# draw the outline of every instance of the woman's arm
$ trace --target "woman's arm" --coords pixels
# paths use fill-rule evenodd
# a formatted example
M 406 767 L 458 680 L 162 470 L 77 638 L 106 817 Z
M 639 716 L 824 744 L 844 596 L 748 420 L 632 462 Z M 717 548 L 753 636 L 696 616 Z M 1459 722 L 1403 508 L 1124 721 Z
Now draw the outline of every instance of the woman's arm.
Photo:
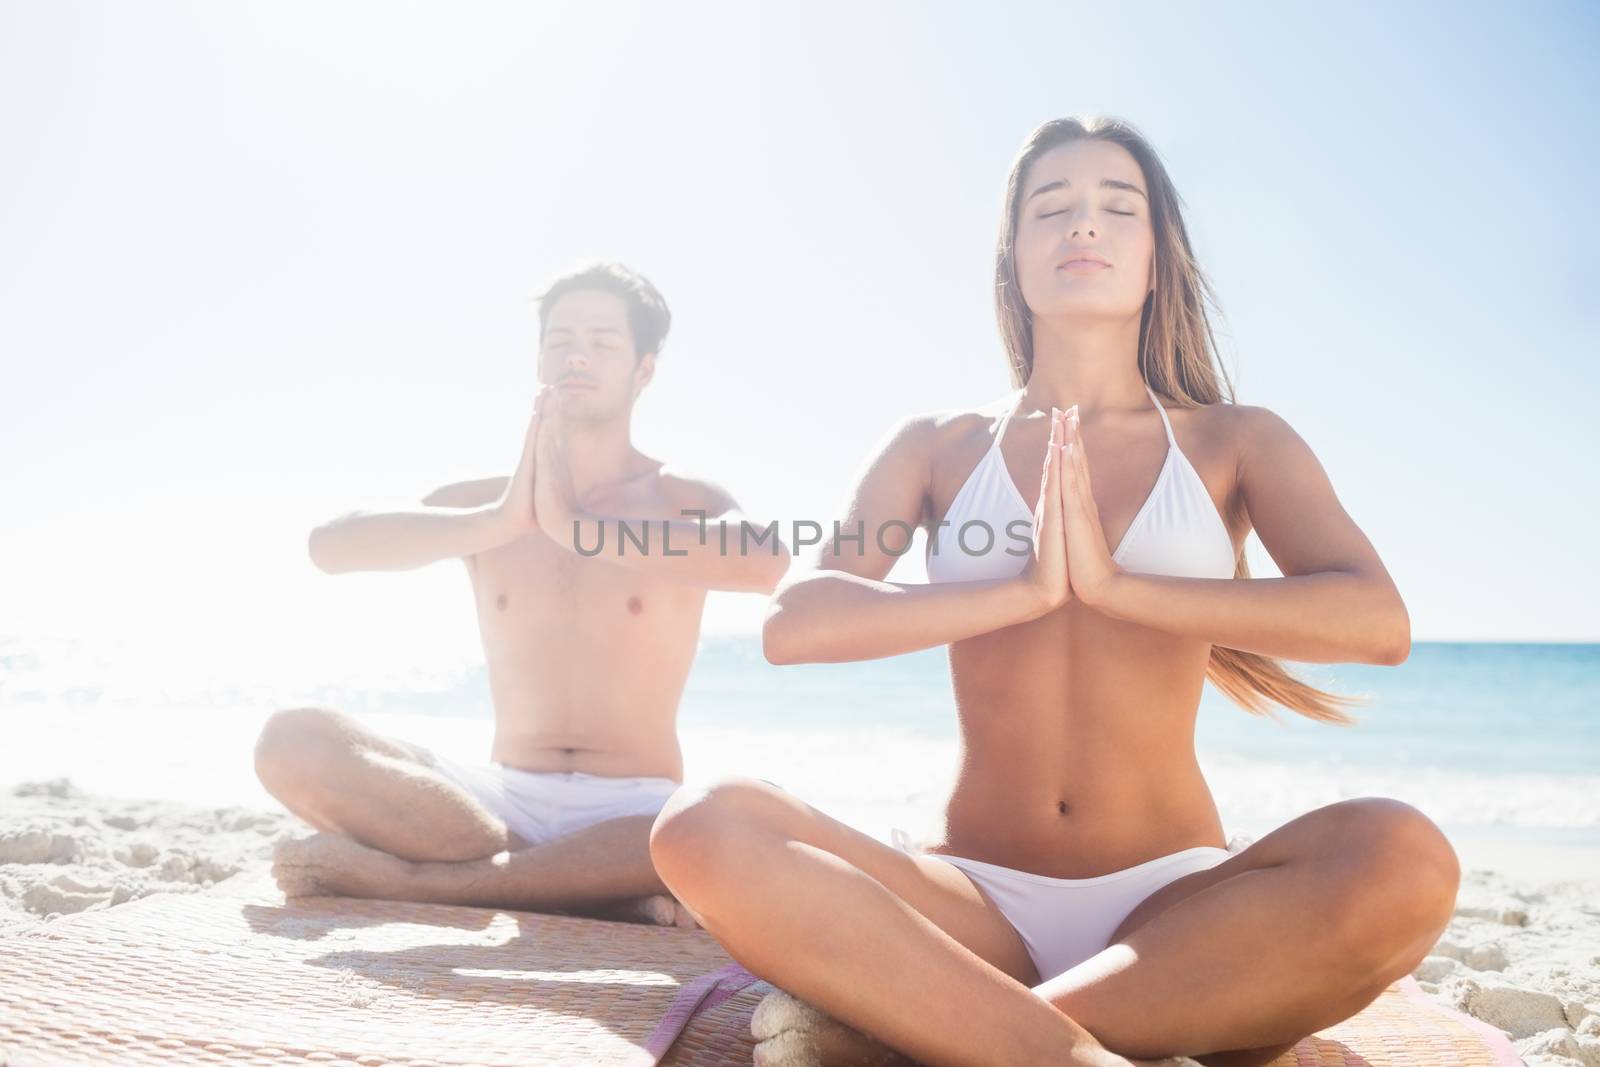
M 1037 598 L 1021 580 L 1015 578 L 932 584 L 897 583 L 860 577 L 847 571 L 816 568 L 784 583 L 774 598 L 763 628 L 763 648 L 768 661 L 775 664 L 855 661 L 882 658 L 946 644 L 1032 619 L 1044 613 Z
M 1303 662 L 1360 662 L 1393 666 L 1407 659 L 1411 642 L 1409 617 L 1401 597 L 1371 543 L 1339 503 L 1329 479 L 1309 447 L 1282 418 L 1265 409 L 1251 407 L 1228 412 L 1239 424 L 1238 493 L 1257 535 L 1285 577 L 1245 580 L 1183 578 L 1127 572 L 1110 562 L 1094 509 L 1087 459 L 1070 431 L 1073 456 L 1066 495 L 1069 564 L 1076 596 L 1103 613 L 1163 631 L 1204 640 L 1224 647 Z M 1079 583 L 1076 557 L 1085 558 L 1090 579 Z
M 774 663 L 854 661 L 885 657 L 944 644 L 1033 619 L 1059 606 L 1067 597 L 1064 541 L 1060 532 L 1060 462 L 1042 464 L 1041 510 L 1034 516 L 1039 545 L 1022 574 L 1015 578 L 932 584 L 893 583 L 884 580 L 898 556 L 893 550 L 923 520 L 936 432 L 932 417 L 907 419 L 884 439 L 857 484 L 839 529 L 845 534 L 862 533 L 858 540 L 825 536 L 814 557 L 790 573 L 773 598 L 762 631 L 766 659 Z

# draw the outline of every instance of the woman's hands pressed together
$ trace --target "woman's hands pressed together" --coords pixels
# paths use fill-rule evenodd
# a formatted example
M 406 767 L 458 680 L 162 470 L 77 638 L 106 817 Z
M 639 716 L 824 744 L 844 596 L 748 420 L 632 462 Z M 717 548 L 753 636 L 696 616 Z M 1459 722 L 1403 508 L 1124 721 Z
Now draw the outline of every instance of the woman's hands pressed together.
M 1055 610 L 1071 597 L 1066 541 L 1063 528 L 1063 479 L 1065 431 L 1061 410 L 1052 407 L 1050 436 L 1042 466 L 1040 494 L 1034 511 L 1032 554 L 1021 574 L 1023 581 L 1038 599 L 1041 614 Z
M 1065 410 L 1052 408 L 1050 437 L 1041 471 L 1041 489 L 1034 515 L 1033 552 L 1020 576 L 1039 601 L 1041 615 L 1053 610 L 1075 597 L 1091 608 L 1104 603 L 1111 584 L 1119 570 L 1109 552 L 1093 496 L 1088 461 L 1080 432 L 1076 406 Z
M 1061 495 L 1061 526 L 1065 536 L 1065 550 L 1072 594 L 1088 607 L 1098 607 L 1105 603 L 1111 586 L 1120 569 L 1112 558 L 1101 524 L 1092 489 L 1088 458 L 1082 440 L 1076 406 L 1060 415 L 1065 444 L 1062 449 L 1064 461 Z

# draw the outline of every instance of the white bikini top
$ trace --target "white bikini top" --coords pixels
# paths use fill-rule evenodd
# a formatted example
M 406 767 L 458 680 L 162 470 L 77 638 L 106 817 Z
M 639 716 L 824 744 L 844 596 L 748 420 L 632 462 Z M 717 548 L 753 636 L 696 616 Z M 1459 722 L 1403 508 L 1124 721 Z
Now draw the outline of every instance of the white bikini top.
M 1145 388 L 1161 417 L 1169 445 L 1163 465 L 1150 492 L 1111 557 L 1126 571 L 1186 577 L 1233 578 L 1237 559 L 1228 531 L 1199 475 L 1175 441 L 1167 414 L 1147 384 Z M 1014 576 L 1022 570 L 1031 554 L 1033 513 L 1009 474 L 1001 449 L 1004 432 L 1021 398 L 1021 391 L 1002 418 L 993 441 L 951 503 L 943 524 L 930 537 L 927 571 L 930 582 L 981 580 Z

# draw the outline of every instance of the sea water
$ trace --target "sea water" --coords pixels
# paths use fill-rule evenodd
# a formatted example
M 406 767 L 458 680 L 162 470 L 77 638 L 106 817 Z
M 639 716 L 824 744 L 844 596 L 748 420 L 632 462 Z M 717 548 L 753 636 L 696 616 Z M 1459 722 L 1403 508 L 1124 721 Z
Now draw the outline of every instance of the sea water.
M 1259 835 L 1305 811 L 1356 795 L 1392 796 L 1417 805 L 1461 841 L 1493 840 L 1507 846 L 1551 845 L 1600 869 L 1600 645 L 1418 643 L 1400 667 L 1290 665 L 1314 685 L 1362 697 L 1355 727 L 1333 727 L 1280 711 L 1274 719 L 1249 715 L 1207 685 L 1195 740 L 1228 829 Z M 257 655 L 244 667 L 190 661 L 180 670 L 134 642 L 119 652 L 90 642 L 0 637 L 0 784 L 62 776 L 91 791 L 209 803 L 272 803 L 253 778 L 250 748 L 264 718 L 277 707 L 316 705 L 350 711 L 376 728 L 472 760 L 486 757 L 492 726 L 485 669 L 468 654 L 430 664 L 407 660 L 376 670 L 380 655 L 346 671 L 325 661 L 312 668 Z M 734 773 L 764 778 L 879 837 L 900 826 L 915 834 L 935 834 L 958 754 L 946 655 L 941 648 L 871 662 L 777 667 L 766 663 L 753 633 L 704 636 L 684 697 L 680 720 L 688 781 L 704 781 Z

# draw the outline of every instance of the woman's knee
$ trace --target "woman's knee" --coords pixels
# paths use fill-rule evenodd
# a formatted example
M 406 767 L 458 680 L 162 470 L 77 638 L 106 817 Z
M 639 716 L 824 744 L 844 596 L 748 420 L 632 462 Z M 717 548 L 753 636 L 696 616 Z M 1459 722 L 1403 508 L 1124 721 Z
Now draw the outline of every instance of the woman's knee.
M 677 890 L 681 885 L 710 877 L 738 862 L 740 845 L 750 834 L 778 829 L 787 803 L 781 790 L 771 784 L 748 778 L 727 778 L 708 786 L 683 786 L 670 797 L 652 827 L 650 837 L 651 856 L 658 873 L 667 884 Z
M 1456 854 L 1440 829 L 1420 811 L 1399 801 L 1383 798 L 1364 798 L 1339 805 L 1343 824 L 1337 869 L 1343 873 L 1333 927 L 1351 942 L 1351 951 L 1368 950 L 1389 969 L 1399 968 L 1399 974 L 1409 973 L 1415 963 L 1439 935 L 1452 917 L 1460 873 Z

